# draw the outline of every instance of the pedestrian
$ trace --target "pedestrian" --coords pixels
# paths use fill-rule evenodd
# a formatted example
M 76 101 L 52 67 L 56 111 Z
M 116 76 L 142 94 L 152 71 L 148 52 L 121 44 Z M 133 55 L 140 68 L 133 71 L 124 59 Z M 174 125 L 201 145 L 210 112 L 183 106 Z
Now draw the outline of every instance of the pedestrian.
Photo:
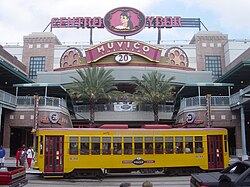
M 131 185 L 132 184 L 128 183 L 124 182 L 126 183 L 122 183 L 121 182 L 120 187 L 131 187 Z
M 4 166 L 5 158 L 5 150 L 1 144 L 0 149 L 0 167 Z
M 20 164 L 21 166 L 25 166 L 26 154 L 26 148 L 27 147 L 23 146 L 22 151 L 20 157 Z
M 26 153 L 28 168 L 29 170 L 31 167 L 31 161 L 32 163 L 34 153 L 32 152 L 34 152 L 31 146 L 30 145 Z
M 153 187 L 153 185 L 150 181 L 146 180 L 148 181 L 143 182 L 142 187 Z
M 20 158 L 22 151 L 21 147 L 20 149 L 19 147 L 16 153 L 16 167 L 18 167 L 20 163 Z

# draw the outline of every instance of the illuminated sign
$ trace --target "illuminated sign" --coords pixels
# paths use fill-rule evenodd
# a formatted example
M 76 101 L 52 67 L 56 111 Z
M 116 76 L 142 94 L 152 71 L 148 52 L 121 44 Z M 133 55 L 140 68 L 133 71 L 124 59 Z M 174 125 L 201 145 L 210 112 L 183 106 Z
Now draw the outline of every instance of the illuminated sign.
M 147 16 L 146 18 L 145 27 L 149 28 L 153 27 L 154 28 L 162 28 L 183 27 L 198 27 L 200 22 L 199 18 L 182 18 L 179 16 L 172 17 L 170 16 L 164 16 L 166 17 L 160 16 Z M 60 17 L 58 18 L 56 17 L 51 19 L 51 28 L 104 28 L 104 19 L 99 17 L 92 17 L 94 18 L 88 17 L 72 17 L 74 18 L 68 17 Z M 111 25 L 109 22 L 108 26 Z M 114 21 L 112 24 L 113 24 L 115 25 Z
M 120 7 L 122 8 L 117 8 L 110 11 L 105 15 L 104 20 L 104 24 L 106 29 L 110 32 L 116 35 L 122 36 L 126 36 L 133 35 L 139 32 L 144 28 L 146 23 L 145 16 L 138 10 L 133 8 L 127 7 Z
M 132 59 L 131 55 L 129 54 L 125 54 L 121 53 L 123 54 L 119 54 L 115 56 L 115 61 L 121 64 L 124 64 L 129 63 Z
M 145 58 L 146 58 L 151 61 L 159 62 L 161 57 L 161 51 L 162 49 L 156 47 L 139 41 L 133 40 L 116 40 L 112 41 L 109 41 L 101 44 L 92 48 L 85 50 L 86 58 L 87 63 L 95 62 L 102 58 L 112 54 L 126 53 L 130 52 L 128 53 L 136 54 Z
M 104 17 L 105 18 L 99 17 L 56 17 L 52 18 L 50 23 L 52 28 L 106 28 L 110 32 L 117 35 L 122 36 L 126 36 L 135 34 L 141 31 L 144 27 L 151 28 L 161 28 L 184 27 L 200 28 L 200 18 L 183 18 L 179 16 L 144 16 L 144 14 L 138 10 L 134 8 L 128 7 L 119 7 L 108 12 Z

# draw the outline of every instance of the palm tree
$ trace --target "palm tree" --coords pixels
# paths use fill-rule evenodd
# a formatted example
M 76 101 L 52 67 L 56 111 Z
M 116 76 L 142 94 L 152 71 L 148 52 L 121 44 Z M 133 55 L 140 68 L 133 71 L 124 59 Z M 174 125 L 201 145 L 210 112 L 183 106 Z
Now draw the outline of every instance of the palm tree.
M 96 102 L 101 99 L 109 99 L 109 94 L 118 88 L 115 85 L 114 78 L 111 74 L 113 70 L 106 70 L 102 67 L 88 67 L 90 68 L 82 69 L 84 70 L 78 69 L 76 70 L 80 77 L 80 79 L 74 77 L 70 77 L 75 81 L 70 85 L 69 89 L 71 94 L 72 95 L 77 98 L 82 100 L 86 100 L 86 98 L 89 102 L 90 110 L 90 125 L 94 124 L 95 104 Z
M 155 123 L 159 123 L 158 114 L 158 107 L 159 103 L 163 103 L 170 99 L 173 95 L 172 90 L 175 88 L 169 83 L 176 78 L 172 77 L 168 78 L 170 79 L 166 79 L 164 74 L 160 73 L 156 71 L 153 71 L 153 72 L 145 74 L 142 75 L 142 79 L 141 80 L 134 76 L 132 78 L 133 81 L 136 86 L 135 90 L 135 98 L 138 102 L 143 103 L 151 103 L 152 105 L 154 115 L 154 119 Z

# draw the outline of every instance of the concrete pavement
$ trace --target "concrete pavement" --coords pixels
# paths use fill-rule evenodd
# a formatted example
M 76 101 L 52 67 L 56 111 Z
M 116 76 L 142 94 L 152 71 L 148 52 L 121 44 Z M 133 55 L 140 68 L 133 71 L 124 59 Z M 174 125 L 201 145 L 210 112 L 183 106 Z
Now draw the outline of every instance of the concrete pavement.
M 5 158 L 5 162 L 4 166 L 6 166 L 15 167 L 16 165 L 16 159 L 13 157 L 7 157 Z M 27 161 L 25 162 L 26 172 L 28 174 L 41 174 L 41 172 L 39 170 L 33 169 L 34 163 L 34 161 L 32 161 L 31 169 L 28 169 L 27 162 Z

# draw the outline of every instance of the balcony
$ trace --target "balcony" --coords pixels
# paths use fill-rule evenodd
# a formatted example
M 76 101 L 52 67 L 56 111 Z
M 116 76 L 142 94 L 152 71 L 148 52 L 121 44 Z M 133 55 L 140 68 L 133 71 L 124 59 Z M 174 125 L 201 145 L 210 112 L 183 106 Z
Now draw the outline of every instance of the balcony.
M 95 107 L 95 121 L 107 121 L 105 122 L 118 121 L 120 122 L 125 121 L 131 121 L 144 122 L 148 121 L 149 122 L 153 122 L 154 120 L 152 105 L 148 104 L 139 105 L 135 105 L 129 108 L 128 106 L 119 108 L 120 106 L 118 105 L 119 107 L 115 106 L 115 104 L 97 104 Z M 172 119 L 172 118 L 174 107 L 173 105 L 159 105 L 159 114 L 158 112 L 159 119 L 163 120 L 167 120 Z M 89 119 L 89 115 L 90 113 L 89 109 L 89 105 L 74 105 L 74 110 L 76 114 L 76 118 L 79 119 Z
M 2 104 L 4 108 L 7 108 L 13 110 L 16 108 L 16 96 L 13 95 L 6 92 L 2 90 L 0 90 L 0 104 Z
M 187 107 L 201 106 L 205 106 L 207 105 L 207 101 L 205 96 L 194 96 L 196 97 L 183 98 L 181 101 L 180 106 L 180 110 L 182 110 Z M 230 96 L 211 96 L 211 106 L 229 106 L 230 104 Z

